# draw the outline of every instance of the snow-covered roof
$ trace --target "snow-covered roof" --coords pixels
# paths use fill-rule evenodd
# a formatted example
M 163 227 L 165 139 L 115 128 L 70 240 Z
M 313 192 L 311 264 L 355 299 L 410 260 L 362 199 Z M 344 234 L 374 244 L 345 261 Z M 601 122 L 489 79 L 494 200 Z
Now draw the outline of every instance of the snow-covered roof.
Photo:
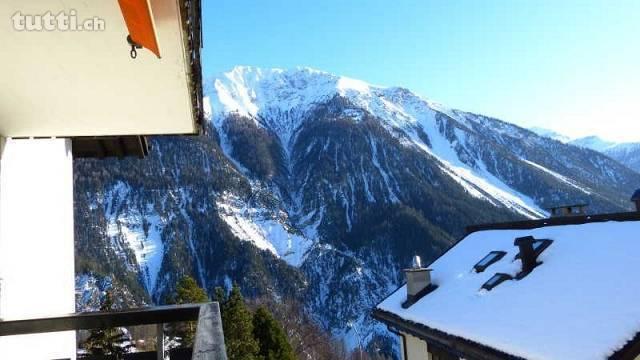
M 406 309 L 401 306 L 406 297 L 406 285 L 399 289 L 378 305 L 375 311 L 392 314 L 403 322 L 416 324 L 516 356 L 531 359 L 552 359 L 575 360 L 605 359 L 625 346 L 640 330 L 640 287 L 638 264 L 640 256 L 640 221 L 609 221 L 574 225 L 549 226 L 524 230 L 488 230 L 471 233 L 431 265 L 431 278 L 437 288 Z M 482 285 L 498 272 L 515 276 L 521 269 L 521 262 L 513 258 L 519 253 L 513 239 L 525 236 L 553 240 L 552 244 L 540 254 L 538 260 L 544 262 L 522 279 L 505 281 L 490 291 L 481 290 Z M 506 251 L 506 255 L 483 272 L 477 274 L 472 267 L 492 251 Z

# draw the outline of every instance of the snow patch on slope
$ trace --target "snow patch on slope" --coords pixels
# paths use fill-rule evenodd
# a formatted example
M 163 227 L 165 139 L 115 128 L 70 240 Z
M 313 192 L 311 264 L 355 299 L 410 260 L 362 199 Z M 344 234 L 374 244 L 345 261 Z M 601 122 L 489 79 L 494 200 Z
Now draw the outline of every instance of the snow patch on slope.
M 133 251 L 138 266 L 143 277 L 145 288 L 151 293 L 155 287 L 157 276 L 160 270 L 164 252 L 164 246 L 162 240 L 162 231 L 166 223 L 164 219 L 156 213 L 151 204 L 148 204 L 143 214 L 131 207 L 127 213 L 118 211 L 120 206 L 124 205 L 123 200 L 131 190 L 128 185 L 119 182 L 107 193 L 106 200 L 107 207 L 105 211 L 107 222 L 107 235 L 112 241 L 121 240 Z
M 522 161 L 556 178 L 562 182 L 575 188 L 587 194 L 591 194 L 591 192 L 576 182 L 545 167 L 534 162 L 528 160 L 522 159 Z
M 260 249 L 266 250 L 281 258 L 291 265 L 296 267 L 301 265 L 314 242 L 301 234 L 296 233 L 279 219 L 273 216 L 270 212 L 260 208 L 246 206 L 243 202 L 229 193 L 225 193 L 217 203 L 220 217 L 229 227 L 234 234 L 241 240 L 250 242 Z
M 463 147 L 466 143 L 466 134 L 457 130 L 454 141 L 449 141 L 442 133 L 435 117 L 435 113 L 426 102 L 411 102 L 407 108 L 403 108 L 405 114 L 415 119 L 417 123 L 429 137 L 429 145 L 425 144 L 424 140 L 420 138 L 415 129 L 411 135 L 411 139 L 415 145 L 435 158 L 440 162 L 442 170 L 463 187 L 470 195 L 489 202 L 494 205 L 501 204 L 524 216 L 531 218 L 537 218 L 544 217 L 546 213 L 529 197 L 512 189 L 506 184 L 487 170 L 482 162 L 474 166 L 462 161 L 456 150 L 456 145 Z

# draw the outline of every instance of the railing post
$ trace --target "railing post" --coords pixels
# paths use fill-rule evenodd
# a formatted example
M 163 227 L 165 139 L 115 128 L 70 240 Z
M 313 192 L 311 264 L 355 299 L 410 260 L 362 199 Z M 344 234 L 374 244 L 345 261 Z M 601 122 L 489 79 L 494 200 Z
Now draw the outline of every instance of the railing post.
M 157 360 L 164 360 L 164 324 L 160 323 L 161 324 L 156 324 L 157 347 L 156 348 L 157 356 Z
M 200 307 L 195 340 L 193 350 L 192 360 L 227 360 L 222 323 L 219 306 L 217 302 L 205 304 Z

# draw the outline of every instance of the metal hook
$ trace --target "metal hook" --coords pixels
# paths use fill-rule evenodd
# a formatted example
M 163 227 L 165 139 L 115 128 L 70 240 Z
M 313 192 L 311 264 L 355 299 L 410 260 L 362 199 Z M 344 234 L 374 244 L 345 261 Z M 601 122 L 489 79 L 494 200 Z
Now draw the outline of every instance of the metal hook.
M 131 45 L 130 56 L 132 59 L 136 59 L 137 57 L 137 50 L 135 49 L 139 49 L 143 47 L 142 46 L 133 41 L 130 35 L 128 35 L 127 38 L 127 42 Z

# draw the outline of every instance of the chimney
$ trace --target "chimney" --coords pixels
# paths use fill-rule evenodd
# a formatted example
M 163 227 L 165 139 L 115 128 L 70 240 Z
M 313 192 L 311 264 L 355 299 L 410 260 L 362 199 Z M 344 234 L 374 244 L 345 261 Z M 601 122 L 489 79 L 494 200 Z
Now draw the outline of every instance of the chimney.
M 518 277 L 522 277 L 526 275 L 532 271 L 539 264 L 537 261 L 537 255 L 533 246 L 533 242 L 536 240 L 531 236 L 527 236 L 525 237 L 520 237 L 515 239 L 514 245 L 519 247 L 519 251 L 520 259 L 522 263 L 522 270 L 518 276 Z
M 578 216 L 582 216 L 586 215 L 587 211 L 588 204 L 584 203 L 578 203 L 580 204 L 554 206 L 549 208 L 552 218 L 559 217 Z
M 635 191 L 631 198 L 631 201 L 635 203 L 637 213 L 638 212 L 640 212 L 640 189 L 639 189 Z
M 422 267 L 420 256 L 414 256 L 412 263 L 412 267 L 404 270 L 407 283 L 407 299 L 406 303 L 413 303 L 426 294 L 425 292 L 431 285 L 431 278 L 430 274 L 431 270 L 426 268 Z

